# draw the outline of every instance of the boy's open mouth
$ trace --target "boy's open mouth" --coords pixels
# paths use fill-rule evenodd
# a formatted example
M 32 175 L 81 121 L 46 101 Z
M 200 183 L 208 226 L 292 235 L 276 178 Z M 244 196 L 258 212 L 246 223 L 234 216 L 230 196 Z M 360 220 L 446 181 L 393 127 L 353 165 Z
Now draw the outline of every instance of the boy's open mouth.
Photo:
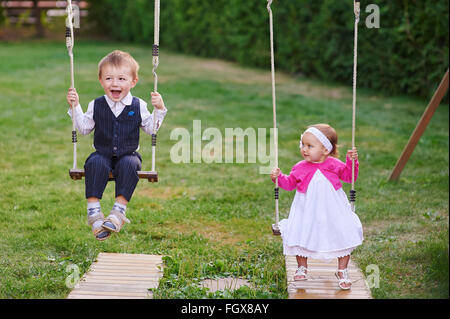
M 120 97 L 121 91 L 122 90 L 110 90 L 111 94 L 111 95 L 114 99 L 118 99 Z

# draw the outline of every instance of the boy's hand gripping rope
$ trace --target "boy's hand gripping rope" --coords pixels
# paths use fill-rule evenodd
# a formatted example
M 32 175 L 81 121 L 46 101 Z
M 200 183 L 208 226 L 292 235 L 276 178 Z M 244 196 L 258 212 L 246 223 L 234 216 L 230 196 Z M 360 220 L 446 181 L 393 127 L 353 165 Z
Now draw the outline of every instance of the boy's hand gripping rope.
M 68 0 L 67 9 L 67 15 L 68 13 L 66 28 L 66 35 L 65 33 L 66 41 L 66 45 L 70 59 L 71 88 L 74 88 L 74 68 L 73 49 L 74 43 L 73 20 L 73 10 L 71 0 Z M 74 106 L 72 102 L 71 108 L 72 110 L 72 132 L 73 154 L 73 169 L 77 169 L 77 140 L 76 125 L 76 121 L 74 111 L 75 104 Z
M 273 117 L 274 137 L 275 161 L 275 167 L 278 167 L 278 147 L 277 138 L 276 115 L 276 105 L 275 82 L 275 75 L 274 54 L 273 31 L 273 17 L 272 13 L 271 6 L 273 0 L 268 0 L 267 8 L 269 15 L 270 40 L 271 54 L 271 69 L 272 91 Z M 280 235 L 279 222 L 279 208 L 278 201 L 279 197 L 278 176 L 275 181 L 274 195 L 275 199 L 275 224 L 272 225 L 272 230 L 274 235 Z
M 355 0 L 354 3 L 355 25 L 354 26 L 354 50 L 353 73 L 353 101 L 352 110 L 353 108 L 352 117 L 352 151 L 355 147 L 355 138 L 356 116 L 356 91 L 357 69 L 357 51 L 358 29 L 358 25 L 360 18 L 360 0 Z M 352 159 L 352 176 L 351 183 L 350 198 L 351 208 L 354 213 L 355 211 L 356 192 L 354 188 L 355 176 L 355 161 L 356 160 Z

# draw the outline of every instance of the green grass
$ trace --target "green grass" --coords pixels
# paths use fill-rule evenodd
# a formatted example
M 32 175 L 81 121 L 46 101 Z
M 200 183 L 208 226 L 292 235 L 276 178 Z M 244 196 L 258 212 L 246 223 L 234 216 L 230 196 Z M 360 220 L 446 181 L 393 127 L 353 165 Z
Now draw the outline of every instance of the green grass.
M 86 205 L 84 197 L 84 182 L 69 180 L 68 171 L 72 164 L 71 124 L 65 99 L 69 81 L 69 64 L 64 42 L 30 42 L 24 43 L 0 43 L 0 249 L 1 255 L 0 298 L 65 298 L 70 290 L 64 282 L 72 273 L 66 268 L 74 263 L 83 275 L 99 252 L 147 253 L 165 255 L 164 277 L 155 293 L 155 298 L 287 298 L 286 278 L 280 238 L 272 236 L 270 228 L 274 216 L 273 185 L 268 176 L 259 174 L 260 163 L 226 164 L 174 164 L 170 158 L 170 151 L 176 141 L 170 139 L 170 132 L 179 126 L 192 132 L 192 120 L 202 120 L 202 130 L 215 126 L 224 134 L 226 128 L 270 128 L 272 124 L 270 75 L 267 71 L 245 68 L 232 63 L 162 52 L 158 69 L 159 87 L 169 112 L 158 135 L 157 166 L 160 181 L 155 184 L 141 181 L 128 208 L 129 223 L 120 233 L 103 242 L 96 242 L 86 224 Z M 378 265 L 380 272 L 380 286 L 371 290 L 374 298 L 448 298 L 448 216 L 449 182 L 448 175 L 449 135 L 448 106 L 442 105 L 437 111 L 397 183 L 388 183 L 387 178 L 428 102 L 404 96 L 388 97 L 369 90 L 358 90 L 357 141 L 360 157 L 360 176 L 357 182 L 357 212 L 364 226 L 365 241 L 353 254 L 353 259 L 365 273 L 367 265 Z M 279 128 L 279 166 L 285 173 L 300 159 L 297 148 L 300 133 L 309 123 L 328 122 L 339 132 L 342 156 L 351 143 L 351 88 L 301 79 L 277 73 L 277 117 Z M 115 48 L 131 52 L 141 65 L 140 81 L 132 93 L 147 100 L 153 86 L 151 48 L 121 43 L 83 41 L 75 46 L 75 83 L 85 110 L 89 101 L 103 93 L 96 76 L 98 60 Z M 201 279 L 228 275 L 248 278 L 256 288 L 242 288 L 236 291 L 211 294 L 196 285 Z M 78 167 L 82 165 L 92 150 L 92 135 L 78 138 Z M 143 169 L 151 169 L 150 137 L 141 134 L 141 152 L 144 158 Z M 108 213 L 114 201 L 114 184 L 109 183 L 102 201 L 102 209 Z M 280 202 L 281 218 L 286 217 L 294 194 L 282 191 Z

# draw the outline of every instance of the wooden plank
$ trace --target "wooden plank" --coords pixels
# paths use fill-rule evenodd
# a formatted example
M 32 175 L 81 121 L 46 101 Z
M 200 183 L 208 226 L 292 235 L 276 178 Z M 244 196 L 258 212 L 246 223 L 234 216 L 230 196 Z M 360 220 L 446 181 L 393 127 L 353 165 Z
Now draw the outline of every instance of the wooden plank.
M 95 272 L 91 271 L 90 274 L 97 277 L 101 277 L 105 278 L 110 277 L 134 278 L 139 278 L 146 279 L 144 278 L 150 279 L 153 277 L 159 280 L 159 275 L 146 273 L 136 274 L 130 274 L 122 272 L 113 272 L 115 271 L 106 272 L 98 271 L 100 272 Z
M 318 289 L 320 288 L 312 289 L 294 289 L 288 290 L 289 299 L 295 299 L 294 295 L 304 295 L 306 299 L 309 294 L 318 295 L 331 296 L 335 296 L 336 298 L 341 297 L 346 297 L 350 299 L 371 298 L 368 294 L 362 291 L 346 291 L 339 289 Z
M 112 296 L 121 297 L 119 296 L 126 297 L 144 297 L 151 294 L 151 292 L 147 293 L 126 292 L 105 292 L 101 292 L 102 297 L 103 296 Z M 100 295 L 100 293 L 95 291 L 82 291 L 84 292 L 78 291 L 74 291 L 74 293 L 70 295 L 71 299 L 73 299 L 73 296 L 78 295 L 91 295 L 95 296 L 96 295 Z
M 159 260 L 160 258 L 160 256 L 156 255 L 151 255 L 145 256 L 138 254 L 136 256 L 132 256 L 129 254 L 124 254 L 124 256 L 117 256 L 121 254 L 100 254 L 97 258 L 117 259 L 124 260 L 130 259 L 133 260 Z
M 335 267 L 337 264 L 337 262 L 333 263 L 326 263 L 314 262 L 314 266 L 316 267 L 320 267 L 328 269 L 331 265 L 331 267 Z M 287 262 L 287 264 L 292 265 L 297 265 L 297 261 L 295 259 Z M 348 269 L 359 269 L 353 265 L 348 264 Z M 309 264 L 309 259 L 308 262 Z
M 337 264 L 337 262 L 332 262 L 328 263 L 320 262 L 321 261 L 315 262 L 314 260 L 314 265 L 317 266 L 319 266 L 327 268 L 331 266 L 336 266 Z M 290 260 L 286 263 L 291 264 L 297 265 L 297 262 L 295 258 L 291 260 Z M 351 266 L 349 263 L 348 268 L 349 269 L 358 269 L 357 267 L 352 264 Z M 308 261 L 309 263 L 309 258 Z
M 135 254 L 100 253 L 97 258 L 88 271 L 74 289 L 70 293 L 67 298 L 73 299 L 82 298 L 90 298 L 100 299 L 109 298 L 113 299 L 122 298 L 152 298 L 152 293 L 149 289 L 158 287 L 159 281 L 162 276 L 162 256 L 155 255 Z
M 315 266 L 323 266 L 328 268 L 329 266 L 333 266 L 337 265 L 337 259 L 333 259 L 333 260 L 329 262 L 318 260 L 312 260 L 311 258 L 311 262 L 313 262 Z M 296 258 L 291 258 L 286 261 L 287 264 L 293 264 L 297 265 L 297 263 Z M 352 269 L 359 269 L 353 263 L 349 263 L 348 265 L 348 269 L 354 268 Z
M 300 289 L 313 289 L 311 290 L 318 289 L 326 289 L 332 291 L 336 290 L 336 291 L 340 290 L 337 279 L 334 283 L 326 284 L 320 284 L 322 283 L 314 284 L 300 284 L 297 282 L 293 282 L 289 283 L 289 289 L 293 290 Z M 364 285 L 357 285 L 355 286 L 353 282 L 352 285 L 352 290 L 356 293 L 360 292 L 367 293 L 367 287 Z
M 337 267 L 332 267 L 328 270 L 324 269 L 316 271 L 310 269 L 314 266 L 308 264 L 308 278 L 312 280 L 331 280 L 329 279 L 334 280 L 335 276 L 335 272 Z M 290 266 L 293 268 L 288 270 L 287 273 L 290 276 L 293 281 L 293 277 L 297 269 L 297 265 L 295 266 Z M 353 278 L 358 278 L 359 280 L 359 272 L 354 270 L 355 271 L 348 271 L 350 277 Z
M 146 260 L 150 260 L 161 259 L 161 256 L 157 255 L 150 255 L 136 254 L 136 257 L 131 254 L 124 254 L 124 256 L 119 256 L 122 254 L 114 253 L 100 253 L 97 258 L 104 258 L 117 259 L 124 260 L 128 259 L 137 260 L 141 259 Z
M 94 265 L 98 268 L 115 268 L 124 269 L 129 268 L 146 270 L 144 269 L 153 269 L 148 266 L 151 265 L 151 267 L 157 266 L 158 265 L 154 262 L 140 263 L 125 263 L 127 264 L 122 263 L 112 262 L 105 260 L 100 260 L 101 263 Z
M 448 89 L 449 85 L 449 71 L 448 68 L 439 85 L 417 125 L 397 162 L 389 177 L 389 181 L 397 180 L 419 141 L 434 113 Z
M 92 268 L 91 271 L 94 275 L 97 272 L 105 273 L 116 274 L 120 275 L 121 274 L 125 275 L 131 273 L 151 276 L 151 275 L 155 273 L 151 270 L 145 271 L 138 270 L 122 269 L 106 269 L 102 268 L 100 269 Z
M 285 256 L 285 260 L 287 277 L 287 282 L 289 299 L 327 299 L 331 298 L 336 299 L 371 299 L 370 290 L 361 271 L 350 261 L 348 266 L 349 274 L 352 284 L 352 289 L 345 291 L 338 287 L 338 279 L 334 276 L 337 269 L 337 258 L 330 262 L 326 262 L 312 259 L 308 259 L 308 280 L 304 281 L 294 281 L 293 277 L 298 266 L 296 260 L 295 256 Z
M 73 294 L 66 298 L 71 299 L 149 299 L 153 297 L 149 296 L 149 297 L 140 295 L 136 296 L 114 296 L 102 295 L 99 293 L 94 294 L 96 295 L 78 294 Z
M 117 274 L 109 272 L 96 272 L 94 273 L 89 273 L 85 275 L 86 278 L 91 277 L 99 278 L 103 277 L 108 278 L 117 278 L 141 280 L 147 279 L 148 280 L 159 280 L 160 276 L 159 274 L 131 274 L 117 273 Z
M 149 281 L 129 280 L 107 279 L 100 278 L 88 278 L 89 283 L 94 284 L 113 284 L 128 285 L 139 286 L 141 285 L 146 287 L 155 288 L 159 285 L 157 280 L 153 281 Z M 84 285 L 80 285 L 81 288 Z
M 115 260 L 102 259 L 98 259 L 97 262 L 101 262 L 105 264 L 113 266 L 126 268 L 127 267 L 144 267 L 148 265 L 149 261 L 137 261 L 133 262 L 131 261 L 123 262 Z M 164 264 L 160 263 L 153 263 L 157 266 L 161 266 Z
M 134 261 L 130 260 L 122 261 L 109 259 L 101 258 L 96 260 L 97 262 L 101 262 L 100 265 L 113 265 L 117 266 L 121 265 L 133 267 L 144 267 L 150 264 L 153 266 L 154 265 L 162 265 L 162 262 L 161 262 L 157 260 L 138 260 Z
M 85 290 L 75 289 L 73 292 L 74 296 L 76 294 L 89 294 L 93 295 L 98 294 L 113 296 L 145 296 L 149 293 L 151 293 L 151 291 L 143 291 L 145 292 L 139 291 L 112 291 L 102 290 L 104 291 L 96 290 L 92 290 L 87 289 Z
M 137 172 L 139 179 L 148 179 L 149 182 L 157 182 L 158 180 L 158 175 L 156 171 L 137 171 Z M 85 172 L 84 169 L 70 169 L 69 171 L 69 175 L 73 180 L 77 180 L 81 179 L 85 176 Z M 109 181 L 111 181 L 115 180 L 115 178 L 110 171 L 109 176 Z
M 112 261 L 105 259 L 100 259 L 95 261 L 100 262 L 105 265 L 116 266 L 117 268 L 122 267 L 122 268 L 133 267 L 145 267 L 150 263 L 154 264 L 156 266 L 163 266 L 163 264 L 161 263 L 157 263 L 150 261 L 138 261 L 134 262 L 130 261 L 124 262 L 116 261 Z
M 131 284 L 135 282 L 140 284 L 142 283 L 154 285 L 158 285 L 160 278 L 156 278 L 150 279 L 139 277 L 129 277 L 123 278 L 120 276 L 112 276 L 114 277 L 106 276 L 86 276 L 78 283 L 87 282 L 93 282 L 114 283 L 129 283 Z M 121 279 L 116 279 L 116 278 L 120 278 Z
M 154 261 L 144 261 L 140 260 L 132 261 L 123 261 L 104 259 L 98 259 L 97 262 L 102 262 L 102 264 L 110 265 L 114 265 L 118 267 L 122 266 L 125 267 L 129 266 L 134 267 L 132 266 L 140 267 L 145 266 L 149 263 L 153 263 L 157 266 L 161 266 L 164 264 L 162 263 L 158 263 Z
M 331 289 L 339 289 L 337 279 L 333 281 L 327 280 L 320 280 L 312 281 L 308 276 L 308 280 L 301 282 L 303 281 L 291 281 L 289 282 L 290 286 L 297 289 L 302 289 L 300 288 L 306 289 L 310 288 L 312 289 L 316 288 Z M 352 280 L 352 289 L 354 290 L 358 290 L 362 289 L 366 292 L 366 285 L 364 282 L 358 281 L 356 282 Z
M 310 294 L 335 296 L 348 296 L 357 298 L 366 297 L 367 297 L 367 294 L 361 291 L 357 292 L 350 290 L 345 291 L 340 289 L 331 290 L 329 289 L 321 289 L 317 288 L 315 289 L 293 289 L 289 291 L 289 294 Z
M 297 293 L 293 293 L 289 294 L 289 299 L 371 299 L 370 297 L 364 296 L 355 296 L 351 294 L 343 292 L 342 293 L 330 294 L 324 294 L 309 292 L 295 292 Z
M 126 274 L 122 274 L 120 273 L 116 275 L 109 273 L 88 273 L 86 274 L 85 274 L 84 278 L 95 278 L 102 279 L 102 278 L 106 280 L 110 278 L 111 279 L 115 280 L 115 279 L 119 280 L 144 281 L 142 280 L 151 281 L 156 281 L 160 279 L 160 275 L 158 274 L 149 275 L 145 274 L 144 275 Z
M 147 259 L 140 257 L 134 259 L 129 257 L 120 258 L 120 259 L 116 257 L 110 257 L 106 256 L 108 257 L 100 257 L 95 260 L 98 261 L 103 260 L 111 262 L 128 263 L 145 263 L 149 261 L 160 261 L 159 259 L 153 258 L 147 258 Z
M 107 296 L 126 296 L 130 297 L 137 296 L 146 296 L 148 292 L 151 292 L 149 290 L 143 291 L 144 290 L 136 291 L 120 291 L 116 290 L 100 289 L 102 288 L 96 289 L 91 289 L 87 288 L 89 289 L 74 289 L 73 293 L 74 295 L 78 294 L 85 295 L 87 294 L 94 295 L 98 293 Z
M 118 288 L 122 287 L 126 288 L 131 287 L 131 289 L 150 288 L 157 288 L 160 281 L 150 281 L 152 282 L 146 281 L 141 282 L 131 281 L 121 281 L 105 280 L 94 278 L 90 278 L 86 280 L 88 281 L 78 283 L 75 289 L 84 289 L 84 287 L 89 287 L 97 285 L 101 285 L 110 286 L 113 288 Z
M 151 287 L 147 285 L 136 285 L 116 284 L 94 283 L 86 283 L 79 286 L 79 288 L 75 288 L 75 291 L 99 291 L 118 292 L 143 293 L 147 292 L 149 288 L 154 288 L 156 287 Z
M 145 272 L 149 272 L 154 273 L 154 269 L 153 269 L 147 265 L 137 265 L 133 267 L 132 265 L 124 266 L 120 264 L 95 264 L 97 265 L 93 265 L 92 269 L 96 269 L 100 270 L 102 269 L 109 270 L 128 271 L 131 269 L 134 271 Z

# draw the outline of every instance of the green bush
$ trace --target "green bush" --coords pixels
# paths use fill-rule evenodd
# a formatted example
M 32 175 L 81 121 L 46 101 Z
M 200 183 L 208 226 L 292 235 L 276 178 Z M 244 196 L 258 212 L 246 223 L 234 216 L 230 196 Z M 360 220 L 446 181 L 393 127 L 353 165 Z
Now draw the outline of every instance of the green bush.
M 440 0 L 431 2 L 415 0 L 407 1 L 374 0 L 380 11 L 380 28 L 366 28 L 365 21 L 370 13 L 365 11 L 367 4 L 362 3 L 358 45 L 358 86 L 375 89 L 388 94 L 411 94 L 429 98 L 435 90 L 448 66 L 449 52 L 448 21 L 449 16 L 448 1 Z M 263 0 L 242 1 L 238 0 L 166 0 L 161 2 L 161 19 L 160 42 L 162 48 L 195 55 L 233 60 L 246 65 L 269 68 L 270 58 L 267 1 Z M 276 68 L 295 74 L 351 85 L 352 81 L 354 17 L 352 1 L 321 0 L 317 1 L 301 0 L 291 1 L 273 1 Z M 137 0 L 96 0 L 91 2 L 90 17 L 108 34 L 120 40 L 152 44 L 153 40 L 153 1 Z

